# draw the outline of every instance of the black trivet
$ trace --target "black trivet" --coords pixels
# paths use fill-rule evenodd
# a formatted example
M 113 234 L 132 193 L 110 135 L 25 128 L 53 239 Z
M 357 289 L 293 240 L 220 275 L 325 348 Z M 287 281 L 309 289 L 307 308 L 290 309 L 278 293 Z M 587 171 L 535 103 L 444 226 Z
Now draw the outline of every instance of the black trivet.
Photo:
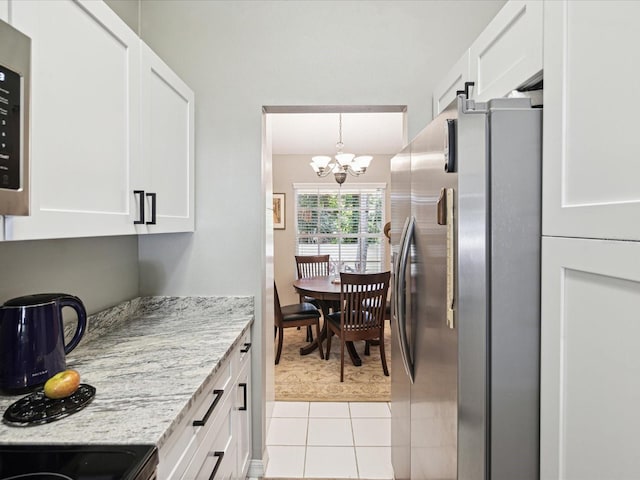
M 53 399 L 46 397 L 43 390 L 39 390 L 17 401 L 8 407 L 3 416 L 5 422 L 12 425 L 28 426 L 46 423 L 61 419 L 82 409 L 92 400 L 95 395 L 96 389 L 88 384 L 81 384 L 73 394 L 68 397 L 60 399 Z

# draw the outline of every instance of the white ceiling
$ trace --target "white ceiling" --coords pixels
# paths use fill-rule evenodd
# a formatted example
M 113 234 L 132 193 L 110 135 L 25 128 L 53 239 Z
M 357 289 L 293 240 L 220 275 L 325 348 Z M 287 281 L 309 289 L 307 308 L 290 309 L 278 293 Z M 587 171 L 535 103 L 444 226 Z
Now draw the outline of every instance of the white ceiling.
M 271 115 L 272 125 L 272 154 L 331 154 L 336 152 L 336 146 L 339 136 L 339 113 L 275 113 Z M 356 154 L 387 154 L 392 155 L 398 153 L 403 148 L 403 112 L 393 112 L 391 113 L 342 113 L 342 138 L 344 145 L 343 151 Z

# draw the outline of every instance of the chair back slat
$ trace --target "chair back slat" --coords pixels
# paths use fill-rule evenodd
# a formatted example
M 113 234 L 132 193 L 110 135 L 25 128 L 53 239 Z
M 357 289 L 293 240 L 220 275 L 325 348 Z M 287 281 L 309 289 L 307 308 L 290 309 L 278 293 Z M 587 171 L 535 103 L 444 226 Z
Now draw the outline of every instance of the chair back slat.
M 341 273 L 341 304 L 342 308 L 341 325 L 344 331 L 355 332 L 382 328 L 385 314 L 386 300 L 390 278 L 390 272 L 369 274 L 359 274 Z
M 276 326 L 281 326 L 283 321 L 283 316 L 281 306 L 277 289 L 275 281 L 274 282 L 274 321 Z
M 318 276 L 325 276 L 329 275 L 329 271 L 330 255 L 319 255 L 295 256 L 298 278 L 302 278 Z

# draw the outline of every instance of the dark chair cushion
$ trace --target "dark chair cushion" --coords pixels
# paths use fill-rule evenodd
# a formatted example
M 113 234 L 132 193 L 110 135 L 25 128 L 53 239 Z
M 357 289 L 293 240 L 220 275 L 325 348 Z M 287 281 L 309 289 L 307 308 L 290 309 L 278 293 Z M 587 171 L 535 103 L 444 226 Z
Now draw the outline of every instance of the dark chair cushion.
M 283 317 L 283 321 L 293 321 L 307 319 L 317 317 L 315 318 L 320 318 L 320 311 L 310 303 L 301 303 L 297 304 L 288 305 L 281 307 Z

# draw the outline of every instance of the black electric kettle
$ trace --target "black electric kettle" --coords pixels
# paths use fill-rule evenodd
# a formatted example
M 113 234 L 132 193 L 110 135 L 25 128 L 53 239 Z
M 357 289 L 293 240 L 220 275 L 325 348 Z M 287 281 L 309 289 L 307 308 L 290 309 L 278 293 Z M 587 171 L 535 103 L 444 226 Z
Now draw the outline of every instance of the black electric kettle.
M 24 296 L 8 300 L 0 309 L 0 389 L 10 393 L 27 391 L 43 384 L 48 379 L 57 373 L 66 369 L 66 355 L 77 346 L 84 333 L 86 325 L 86 310 L 81 300 L 75 296 L 59 293 L 48 293 Z M 65 344 L 62 308 L 71 306 L 77 314 L 77 327 L 71 340 Z

